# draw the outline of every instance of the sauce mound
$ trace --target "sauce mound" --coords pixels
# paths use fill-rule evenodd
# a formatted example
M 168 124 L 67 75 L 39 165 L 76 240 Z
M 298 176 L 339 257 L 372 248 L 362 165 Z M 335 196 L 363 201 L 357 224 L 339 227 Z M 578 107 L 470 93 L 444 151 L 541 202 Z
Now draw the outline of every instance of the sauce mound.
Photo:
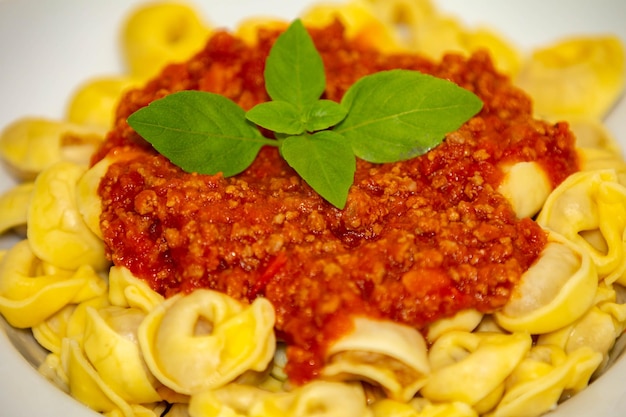
M 276 307 L 276 334 L 288 344 L 288 375 L 297 384 L 314 378 L 321 368 L 327 345 L 350 329 L 350 318 L 359 315 L 397 321 L 420 329 L 432 322 L 470 308 L 491 313 L 504 305 L 523 272 L 537 259 L 546 242 L 545 232 L 530 219 L 518 219 L 506 199 L 495 190 L 503 176 L 502 165 L 519 161 L 538 161 L 555 186 L 578 168 L 573 137 L 565 124 L 549 124 L 533 119 L 530 99 L 495 70 L 487 54 L 479 52 L 468 58 L 449 54 L 437 63 L 413 54 L 386 55 L 346 39 L 339 23 L 310 33 L 324 60 L 327 74 L 326 98 L 338 101 L 349 86 L 364 75 L 396 67 L 415 70 L 451 80 L 477 94 L 485 104 L 481 112 L 457 131 L 449 134 L 443 144 L 421 157 L 393 164 L 372 164 L 360 160 L 345 209 L 338 210 L 323 200 L 280 158 L 275 148 L 263 148 L 252 166 L 237 177 L 209 176 L 185 173 L 156 152 L 125 123 L 126 117 L 151 101 L 178 90 L 195 89 L 221 93 L 247 109 L 267 99 L 263 78 L 264 60 L 278 32 L 260 31 L 257 45 L 251 47 L 227 32 L 214 33 L 204 49 L 187 62 L 171 65 L 143 88 L 126 93 L 118 109 L 117 122 L 94 161 L 113 151 L 124 155 L 123 162 L 113 163 L 98 189 L 103 201 L 101 224 L 110 259 L 128 268 L 165 296 L 201 288 L 214 288 L 246 303 L 262 295 Z

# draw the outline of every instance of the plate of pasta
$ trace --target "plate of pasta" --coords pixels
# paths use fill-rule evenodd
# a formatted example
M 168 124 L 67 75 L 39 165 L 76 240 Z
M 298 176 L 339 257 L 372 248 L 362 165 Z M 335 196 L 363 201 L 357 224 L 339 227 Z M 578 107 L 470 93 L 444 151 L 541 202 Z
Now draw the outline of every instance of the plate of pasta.
M 625 415 L 626 336 L 626 102 L 623 96 L 626 76 L 626 3 L 571 1 L 566 9 L 557 1 L 382 0 L 185 2 L 0 0 L 0 49 L 3 55 L 0 88 L 0 391 L 3 416 L 42 415 L 131 417 L 288 416 L 420 417 L 619 416 Z M 208 137 L 220 145 L 197 145 Z

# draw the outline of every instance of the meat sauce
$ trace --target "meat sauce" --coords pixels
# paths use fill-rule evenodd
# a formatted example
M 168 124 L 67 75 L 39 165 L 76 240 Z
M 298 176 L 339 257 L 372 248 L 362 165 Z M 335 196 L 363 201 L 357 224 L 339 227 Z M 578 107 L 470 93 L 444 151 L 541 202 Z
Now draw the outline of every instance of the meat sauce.
M 504 306 L 521 275 L 537 258 L 547 241 L 544 231 L 530 219 L 518 219 L 506 199 L 495 190 L 503 175 L 502 164 L 518 161 L 538 161 L 555 186 L 578 168 L 573 137 L 565 124 L 549 124 L 532 119 L 531 100 L 495 70 L 487 54 L 480 52 L 468 58 L 450 54 L 437 63 L 413 54 L 385 55 L 344 38 L 342 25 L 336 23 L 323 30 L 310 31 L 328 72 L 325 98 L 339 100 L 350 85 L 366 74 L 393 68 L 413 69 L 448 79 L 476 93 L 485 103 L 481 112 L 426 155 L 402 162 L 376 165 L 359 160 L 346 207 L 341 211 L 321 199 L 280 157 L 275 147 L 263 148 L 251 167 L 237 177 L 210 176 L 185 173 L 156 152 L 125 123 L 128 115 L 152 101 L 178 90 L 195 89 L 224 94 L 245 109 L 268 99 L 263 84 L 264 61 L 277 33 L 260 31 L 258 45 L 250 46 L 225 31 L 214 34 L 204 49 L 186 63 L 172 64 L 143 88 L 126 93 L 117 111 L 117 124 L 92 162 L 111 152 L 126 155 L 123 162 L 113 164 L 99 186 L 103 207 L 101 224 L 108 255 L 114 264 L 125 266 L 164 296 L 210 287 L 245 302 L 264 296 L 276 307 L 276 334 L 288 344 L 288 374 L 293 382 L 302 383 L 316 377 L 324 363 L 324 353 L 328 345 L 350 329 L 351 317 L 360 315 L 397 321 L 422 330 L 429 323 L 470 308 L 490 313 Z

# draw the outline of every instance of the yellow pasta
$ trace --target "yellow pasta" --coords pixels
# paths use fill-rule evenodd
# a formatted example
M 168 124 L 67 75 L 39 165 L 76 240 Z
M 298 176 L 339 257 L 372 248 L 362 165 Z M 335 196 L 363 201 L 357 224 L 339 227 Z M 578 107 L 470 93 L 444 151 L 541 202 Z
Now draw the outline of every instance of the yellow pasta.
M 622 156 L 622 152 L 616 140 L 603 123 L 599 120 L 584 116 L 577 117 L 575 116 L 568 118 L 568 122 L 572 130 L 576 135 L 580 162 L 581 171 L 613 170 L 617 176 L 617 181 L 622 185 L 626 186 L 626 164 Z
M 357 39 L 365 44 L 374 46 L 378 49 L 391 52 L 401 49 L 396 34 L 392 31 L 392 27 L 383 23 L 375 14 L 374 10 L 368 6 L 366 1 L 358 1 L 354 0 L 344 4 L 322 3 L 315 5 L 306 11 L 302 17 L 303 23 L 308 26 L 315 27 L 324 27 L 331 23 L 334 19 L 338 19 L 346 28 L 346 36 L 353 39 Z
M 143 6 L 131 13 L 124 25 L 123 38 L 123 51 L 131 76 L 140 79 L 147 79 L 157 74 L 166 64 L 183 61 L 203 47 L 210 32 L 208 24 L 204 22 L 195 10 L 187 5 L 174 2 L 159 2 Z
M 148 371 L 141 354 L 136 338 L 137 329 L 147 314 L 138 309 L 112 306 L 96 310 L 92 308 L 87 310 L 87 320 L 85 324 L 85 332 L 83 340 L 83 347 L 86 357 L 93 366 L 105 383 L 126 401 L 130 403 L 148 403 L 157 402 L 162 399 L 156 390 L 156 380 Z
M 610 170 L 614 172 L 616 180 L 621 185 L 626 186 L 626 164 L 618 153 L 617 154 L 610 150 L 591 148 L 579 150 L 579 156 L 581 163 L 581 170 L 586 171 L 603 171 Z
M 562 395 L 567 391 L 576 392 L 580 387 L 580 381 L 587 381 L 601 359 L 601 355 L 588 348 L 584 347 L 574 351 L 570 354 L 566 354 L 559 348 L 547 345 L 534 347 L 525 359 L 518 365 L 509 378 L 505 392 L 502 399 L 495 410 L 487 415 L 491 417 L 503 417 L 515 415 L 540 415 L 551 410 Z
M 185 394 L 193 394 L 209 388 L 217 388 L 224 385 L 250 370 L 259 372 L 264 370 L 272 359 L 275 347 L 274 324 L 274 310 L 270 303 L 262 298 L 256 299 L 251 306 L 245 307 L 233 299 L 223 294 L 208 290 L 197 290 L 186 296 L 174 296 L 155 308 L 141 324 L 138 336 L 143 355 L 151 371 L 163 384 L 176 391 Z
M 491 51 L 497 68 L 510 75 L 514 75 L 519 72 L 523 61 L 523 56 L 516 46 L 489 27 L 480 27 L 472 29 L 463 24 L 459 18 L 441 13 L 430 0 L 367 0 L 371 5 L 375 16 L 383 22 L 387 28 L 395 28 L 395 37 L 399 46 L 405 49 L 414 50 L 426 55 L 437 59 L 445 53 L 452 52 L 467 54 L 484 49 Z
M 473 406 L 479 413 L 491 410 L 498 401 L 503 389 L 505 380 L 523 358 L 529 350 L 532 342 L 529 334 L 517 333 L 508 335 L 484 333 L 474 333 L 455 331 L 446 334 L 439 338 L 430 349 L 429 356 L 432 372 L 420 393 L 425 398 L 434 402 L 443 402 L 460 401 Z
M 128 409 L 123 410 L 119 409 L 116 409 L 103 413 L 106 417 L 125 417 L 129 416 L 136 417 L 158 417 L 162 415 L 166 412 L 173 417 L 184 416 L 183 411 L 179 411 L 183 406 L 179 404 L 171 405 L 168 410 L 165 406 L 150 407 L 146 407 L 142 405 L 134 404 L 130 404 Z
M 479 27 L 462 36 L 462 42 L 467 51 L 474 52 L 480 50 L 487 50 L 491 52 L 497 68 L 505 73 L 513 77 L 520 72 L 524 62 L 524 58 L 522 53 L 513 43 L 506 39 L 500 34 L 489 28 L 485 27 Z
M 49 274 L 41 270 L 41 261 L 33 252 L 28 241 L 23 240 L 12 248 L 0 262 L 0 311 L 10 324 L 19 328 L 32 327 L 40 323 L 69 304 L 76 304 L 102 294 L 106 291 L 105 283 L 89 265 L 80 266 L 76 271 L 60 271 Z
M 49 353 L 37 369 L 44 377 L 65 393 L 69 395 L 69 383 L 68 378 L 63 368 L 63 364 L 61 362 L 60 347 L 58 353 Z
M 616 140 L 606 127 L 601 120 L 588 116 L 570 116 L 567 120 L 570 127 L 576 136 L 577 146 L 582 149 L 594 149 L 605 150 L 620 156 L 622 151 Z
M 535 112 L 544 117 L 555 117 L 565 118 L 569 116 L 586 115 L 598 118 L 604 117 L 619 96 L 624 86 L 625 59 L 623 46 L 618 38 L 611 36 L 590 38 L 569 38 L 544 48 L 538 48 L 527 61 L 516 80 L 519 85 L 532 96 L 535 102 Z
M 323 376 L 333 379 L 346 379 L 367 380 L 374 384 L 382 386 L 391 398 L 407 401 L 421 388 L 426 381 L 430 370 L 427 358 L 427 351 L 426 344 L 423 338 L 415 329 L 392 322 L 382 321 L 374 321 L 363 318 L 355 318 L 353 332 L 344 336 L 330 347 L 328 351 L 328 364 L 322 372 Z
M 277 19 L 271 19 L 260 17 L 253 17 L 241 20 L 238 24 L 235 32 L 239 38 L 251 45 L 255 45 L 258 40 L 257 34 L 260 29 L 281 29 L 283 30 L 287 28 L 288 24 L 286 21 Z
M 97 128 L 60 121 L 39 118 L 25 117 L 15 121 L 4 129 L 0 135 L 0 156 L 7 164 L 13 173 L 21 180 L 31 180 L 45 169 L 61 161 L 87 164 L 90 156 L 101 142 L 104 132 L 101 128 Z
M 64 370 L 67 375 L 70 394 L 94 410 L 102 412 L 107 412 L 115 410 L 120 410 L 124 416 L 133 416 L 132 407 L 117 394 L 105 383 L 86 357 L 80 347 L 77 341 L 70 339 L 64 339 L 61 356 Z
M 33 182 L 24 182 L 16 186 L 0 196 L 0 212 L 3 214 L 0 217 L 0 234 L 4 233 L 10 230 L 26 226 L 27 220 L 27 210 L 31 197 L 34 186 Z
M 189 405 L 189 412 L 191 417 L 208 417 L 218 415 L 238 417 L 277 417 L 282 416 L 305 417 L 323 416 L 332 417 L 367 417 L 371 413 L 366 407 L 365 394 L 360 386 L 326 381 L 316 381 L 287 393 L 277 393 L 273 394 L 261 391 L 254 387 L 233 385 L 212 391 L 204 391 L 192 396 Z
M 108 299 L 108 295 L 106 293 L 82 302 L 75 306 L 67 319 L 67 323 L 65 325 L 65 334 L 62 334 L 62 339 L 68 338 L 77 341 L 81 347 L 84 337 L 86 324 L 87 320 L 88 310 L 92 308 L 99 309 L 110 306 Z
M 406 417 L 478 417 L 478 413 L 471 407 L 467 404 L 459 401 L 448 403 L 434 403 L 427 401 L 421 401 L 417 398 L 408 403 L 403 403 L 388 399 L 384 399 L 376 402 L 372 405 L 373 417 L 380 417 L 395 416 Z
M 575 173 L 564 181 L 549 198 L 537 219 L 538 223 L 548 229 L 556 231 L 585 249 L 590 255 L 600 277 L 610 283 L 622 280 L 626 267 L 624 232 L 626 228 L 626 188 L 619 183 L 615 171 L 610 170 Z
M 98 191 L 98 185 L 102 177 L 106 172 L 113 161 L 113 157 L 106 157 L 85 171 L 78 179 L 76 185 L 76 208 L 82 217 L 87 228 L 98 238 L 102 240 L 102 233 L 100 227 L 101 200 Z
M 58 356 L 60 353 L 63 339 L 67 336 L 68 332 L 67 328 L 71 317 L 75 310 L 76 306 L 74 305 L 68 305 L 38 324 L 32 326 L 32 332 L 34 337 L 41 346 L 51 353 L 47 356 Z
M 123 92 L 138 83 L 130 77 L 115 77 L 99 78 L 91 80 L 79 88 L 72 97 L 68 105 L 66 118 L 69 122 L 86 126 L 93 126 L 97 128 L 108 129 L 112 127 L 116 107 Z
M 532 94 L 536 113 L 554 122 L 566 117 L 578 138 L 581 170 L 554 189 L 545 168 L 535 162 L 519 162 L 502 167 L 503 179 L 498 188 L 520 218 L 535 217 L 550 239 L 537 261 L 523 275 L 505 307 L 492 313 L 466 310 L 428 325 L 422 332 L 397 322 L 361 317 L 353 318 L 351 329 L 330 342 L 318 378 L 299 386 L 287 379 L 287 344 L 275 334 L 276 310 L 266 298 L 258 297 L 247 305 L 223 293 L 202 289 L 165 298 L 125 267 L 110 265 L 102 239 L 99 182 L 111 165 L 133 155 L 109 155 L 91 167 L 89 159 L 112 123 L 114 109 L 123 91 L 154 76 L 169 63 L 183 61 L 203 47 L 212 29 L 192 7 L 175 3 L 156 3 L 137 8 L 125 22 L 122 38 L 128 73 L 93 79 L 79 87 L 70 100 L 64 120 L 19 119 L 0 135 L 0 155 L 21 182 L 0 197 L 0 234 L 25 226 L 27 238 L 0 255 L 0 314 L 14 327 L 31 328 L 36 341 L 49 352 L 39 371 L 75 398 L 108 417 L 158 417 L 170 406 L 167 416 L 210 417 L 328 416 L 355 417 L 480 417 L 538 416 L 553 409 L 560 401 L 583 390 L 608 364 L 616 341 L 626 328 L 626 305 L 618 294 L 626 283 L 626 166 L 619 147 L 601 120 L 617 99 L 624 86 L 624 58 L 622 44 L 612 37 L 571 39 L 526 54 L 505 38 L 486 27 L 469 28 L 454 16 L 444 15 L 429 0 L 355 0 L 343 3 L 325 3 L 312 6 L 301 16 L 306 25 L 322 27 L 338 19 L 351 39 L 387 52 L 415 51 L 438 59 L 447 52 L 470 54 L 483 48 L 491 52 L 496 67 Z M 235 31 L 244 41 L 254 45 L 258 28 L 285 28 L 286 21 L 253 17 L 241 22 Z
M 75 196 L 77 184 L 86 168 L 67 162 L 61 162 L 48 168 L 37 177 L 28 210 L 28 239 L 34 253 L 43 260 L 65 269 L 75 269 L 83 265 L 88 265 L 99 271 L 103 270 L 109 265 L 105 257 L 103 243 L 88 227 L 78 209 Z
M 109 288 L 108 295 L 110 303 L 114 306 L 135 308 L 147 313 L 151 311 L 164 301 L 163 297 L 151 289 L 148 284 L 135 277 L 128 269 L 122 267 L 112 266 L 109 272 Z
M 240 384 L 229 384 L 227 386 L 213 390 L 208 390 L 192 395 L 189 401 L 189 414 L 193 417 L 202 417 L 216 415 L 227 415 L 235 417 L 244 416 L 252 416 L 255 409 L 273 394 L 251 386 Z M 281 393 L 278 398 L 284 398 L 287 394 Z
M 105 412 L 120 412 L 125 416 L 134 416 L 140 404 L 160 402 L 162 398 L 155 389 L 160 385 L 147 369 L 137 343 L 136 330 L 147 313 L 135 308 L 127 308 L 111 305 L 106 294 L 102 296 L 94 297 L 75 306 L 68 306 L 44 322 L 34 327 L 33 332 L 38 341 L 50 350 L 45 366 L 56 370 L 70 393 L 96 409 Z
M 389 27 L 394 28 L 399 31 L 406 30 L 410 32 L 401 37 L 405 43 L 409 43 L 414 35 L 412 31 L 417 30 L 423 25 L 436 18 L 439 13 L 433 3 L 429 0 L 391 0 L 387 1 L 375 0 L 367 0 L 363 3 L 369 4 L 377 18 Z
M 497 323 L 506 330 L 514 332 L 529 332 L 535 334 L 541 334 L 555 330 L 581 317 L 592 304 L 598 284 L 598 276 L 589 254 L 561 236 L 551 232 L 549 241 L 538 259 L 523 275 L 508 303 L 499 311 L 494 314 Z
M 507 198 L 513 207 L 515 212 L 519 218 L 533 217 L 540 211 L 553 188 L 545 171 L 537 162 L 519 162 L 502 168 L 504 172 L 504 178 L 498 187 L 498 191 Z
M 549 345 L 558 346 L 568 353 L 578 349 L 586 347 L 601 355 L 603 365 L 609 361 L 609 354 L 614 345 L 617 338 L 623 333 L 626 316 L 626 305 L 617 303 L 617 297 L 614 289 L 606 286 L 600 286 L 596 294 L 594 305 L 578 320 L 554 332 L 540 335 L 537 341 L 537 345 Z
M 442 335 L 450 331 L 458 331 L 458 330 L 470 332 L 477 328 L 485 315 L 475 310 L 466 310 L 458 313 L 454 316 L 446 319 L 439 320 L 428 326 L 426 337 L 429 343 L 432 343 Z

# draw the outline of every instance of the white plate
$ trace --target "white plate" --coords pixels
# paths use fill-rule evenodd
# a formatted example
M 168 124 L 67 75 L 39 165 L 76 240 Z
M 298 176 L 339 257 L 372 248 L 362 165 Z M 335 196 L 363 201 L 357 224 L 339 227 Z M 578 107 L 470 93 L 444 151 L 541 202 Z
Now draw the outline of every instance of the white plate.
M 76 0 L 0 0 L 0 129 L 16 118 L 27 115 L 61 117 L 69 94 L 78 84 L 92 76 L 120 73 L 121 67 L 118 52 L 118 29 L 123 17 L 137 1 L 121 0 L 92 1 Z M 626 41 L 626 2 L 617 0 L 570 0 L 565 8 L 562 0 L 528 0 L 512 2 L 497 0 L 438 0 L 439 7 L 464 17 L 470 24 L 489 23 L 525 49 L 556 39 L 565 34 L 616 33 Z M 38 416 L 88 417 L 97 415 L 55 388 L 36 372 L 25 357 L 34 361 L 41 352 L 30 348 L 33 342 L 28 332 L 15 332 L 2 321 L 0 336 L 0 414 L 7 417 Z M 626 415 L 626 385 L 622 382 L 626 371 L 625 357 L 582 393 L 561 406 L 550 417 L 583 417 L 587 416 L 620 417 Z M 305 0 L 232 0 L 228 2 L 217 0 L 202 1 L 205 16 L 213 25 L 232 26 L 242 17 L 268 15 L 293 18 L 312 2 Z M 606 122 L 621 143 L 626 145 L 626 100 L 622 100 Z M 13 182 L 0 170 L 0 191 L 7 189 Z M 9 244 L 6 239 L 0 239 L 0 246 Z

